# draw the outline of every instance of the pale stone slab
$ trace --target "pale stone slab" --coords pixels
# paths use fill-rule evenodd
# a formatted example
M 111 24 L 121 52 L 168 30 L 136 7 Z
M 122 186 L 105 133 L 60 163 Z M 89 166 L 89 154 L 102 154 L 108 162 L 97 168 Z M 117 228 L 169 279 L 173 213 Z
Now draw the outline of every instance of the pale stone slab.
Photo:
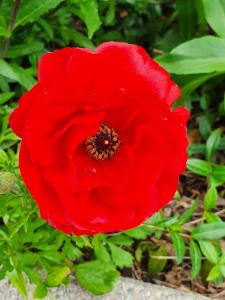
M 181 292 L 173 289 L 158 285 L 155 285 L 127 278 L 122 278 L 113 291 L 107 295 L 101 296 L 96 297 L 83 290 L 80 286 L 75 283 L 73 283 L 68 287 L 61 286 L 60 288 L 52 289 L 49 295 L 45 300 L 207 300 L 211 299 L 198 294 Z M 0 300 L 22 300 L 22 298 L 17 292 L 15 288 L 8 284 L 6 280 L 2 280 L 0 283 Z M 32 288 L 29 294 L 29 300 L 33 300 L 32 295 Z

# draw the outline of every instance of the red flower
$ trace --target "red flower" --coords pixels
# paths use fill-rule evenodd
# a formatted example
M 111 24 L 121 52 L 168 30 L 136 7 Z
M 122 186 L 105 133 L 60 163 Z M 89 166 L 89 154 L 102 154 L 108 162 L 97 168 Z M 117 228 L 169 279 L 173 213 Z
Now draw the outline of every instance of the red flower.
M 186 124 L 189 114 L 185 108 L 171 109 L 171 103 L 180 96 L 180 90 L 170 79 L 168 73 L 149 57 L 143 48 L 125 43 L 107 42 L 98 47 L 96 51 L 77 48 L 67 48 L 45 54 L 40 60 L 38 70 L 38 83 L 21 98 L 18 108 L 11 114 L 10 124 L 15 133 L 22 138 L 19 162 L 22 177 L 39 207 L 41 216 L 52 225 L 66 233 L 83 234 L 92 234 L 124 230 L 138 225 L 160 209 L 171 200 L 176 190 L 179 175 L 184 171 L 187 157 L 186 152 L 187 143 Z

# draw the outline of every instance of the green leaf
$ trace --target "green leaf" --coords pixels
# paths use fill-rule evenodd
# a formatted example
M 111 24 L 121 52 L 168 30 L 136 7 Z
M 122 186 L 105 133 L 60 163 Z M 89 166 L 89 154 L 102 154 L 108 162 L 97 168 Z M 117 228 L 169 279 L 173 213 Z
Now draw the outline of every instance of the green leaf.
M 181 195 L 179 191 L 176 191 L 174 195 L 174 199 L 179 200 L 181 199 Z M 146 223 L 146 222 L 145 221 L 145 223 Z
M 220 272 L 223 276 L 224 278 L 225 276 L 225 265 L 220 265 L 219 268 L 220 268 Z
M 217 215 L 216 214 L 211 212 L 205 211 L 205 216 L 207 223 L 220 222 L 222 222 L 221 218 Z
M 205 74 L 201 74 L 185 75 L 175 75 L 175 80 L 177 83 L 182 89 L 182 96 L 176 101 L 175 105 L 182 104 L 189 95 L 196 89 L 204 83 L 210 79 L 216 76 L 218 76 L 221 74 L 219 73 L 214 72 L 214 73 Z
M 72 241 L 74 241 L 79 248 L 88 247 L 92 247 L 88 236 L 73 236 L 71 237 Z
M 194 39 L 186 42 L 173 49 L 169 54 L 162 55 L 156 58 L 157 62 L 169 72 L 176 74 L 196 74 L 211 73 L 215 72 L 220 73 L 225 73 L 225 40 L 217 37 L 209 36 L 205 36 L 203 37 Z
M 202 0 L 204 10 L 206 19 L 208 23 L 217 34 L 222 37 L 225 37 L 225 1 L 223 0 Z
M 152 230 L 148 228 L 149 227 L 142 225 L 144 226 L 140 226 L 129 230 L 124 231 L 123 233 L 128 236 L 135 239 L 145 239 L 150 235 L 152 234 Z
M 54 263 L 55 264 L 60 264 L 62 259 L 63 253 L 61 253 L 55 250 L 51 250 L 47 251 L 44 251 L 40 252 L 40 255 L 46 259 Z M 38 248 L 37 245 L 36 248 Z
M 65 244 L 63 248 L 63 251 L 70 260 L 75 260 L 81 257 L 82 255 L 82 253 L 80 249 L 72 244 L 70 241 L 66 240 Z
M 22 273 L 18 272 L 15 268 L 13 271 L 9 272 L 6 273 L 7 277 L 12 285 L 13 285 L 24 298 L 27 299 L 27 294 L 26 281 Z
M 192 230 L 192 236 L 194 239 L 201 240 L 206 240 L 204 241 L 210 240 L 214 240 L 219 239 L 225 236 L 225 222 L 214 222 L 216 223 L 204 224 L 200 225 Z
M 176 8 L 178 15 L 178 19 L 180 34 L 183 39 L 190 39 L 191 36 L 196 28 L 197 17 L 196 14 L 195 5 L 193 5 L 193 0 L 176 0 Z
M 183 239 L 178 232 L 176 232 L 170 231 L 171 239 L 172 237 L 173 246 L 175 250 L 177 263 L 178 264 L 182 263 L 185 253 L 185 243 Z
M 218 254 L 216 249 L 212 243 L 207 241 L 199 241 L 199 243 L 201 250 L 204 255 L 208 260 L 210 262 L 213 264 L 216 264 L 218 260 Z
M 18 76 L 13 69 L 10 64 L 9 64 L 5 61 L 1 59 L 0 60 L 0 75 L 1 75 L 10 79 L 17 81 L 19 81 L 18 78 Z
M 37 253 L 34 253 L 30 251 L 27 251 L 23 253 L 18 253 L 17 255 L 21 265 L 23 266 L 27 266 L 34 267 L 34 266 L 37 262 L 39 257 Z
M 162 222 L 162 216 L 160 212 L 156 212 L 158 213 L 153 214 L 149 219 L 145 221 L 145 224 L 151 225 L 155 225 L 159 223 L 161 220 Z
M 95 255 L 98 260 L 101 260 L 107 262 L 111 262 L 111 258 L 109 253 L 104 245 L 103 246 L 101 235 L 96 235 L 93 237 L 92 244 L 94 249 Z
M 105 17 L 104 21 L 105 25 L 112 25 L 114 23 L 116 10 L 116 0 L 110 0 L 109 3 L 109 7 L 105 16 Z
M 5 93 L 1 93 L 0 96 L 0 105 L 4 104 L 5 103 L 15 95 L 15 92 L 3 92 Z
M 170 52 L 171 54 L 176 55 L 183 57 L 189 57 L 194 59 L 198 58 L 207 59 L 211 57 L 212 58 L 221 58 L 224 56 L 225 50 L 225 39 L 219 38 L 220 37 L 208 36 L 203 36 L 205 37 L 196 38 L 186 42 L 179 45 Z M 201 73 L 206 73 L 204 72 L 198 72 Z
M 213 184 L 207 191 L 207 192 L 204 198 L 204 206 L 206 210 L 211 210 L 211 209 L 215 208 L 216 204 L 217 204 L 218 196 L 217 190 L 215 186 Z
M 218 184 L 221 184 L 225 182 L 225 166 L 212 166 L 212 174 L 213 178 L 215 178 Z
M 218 147 L 218 150 L 225 150 L 225 136 L 222 136 L 220 140 L 220 143 Z M 224 96 L 224 101 L 223 106 L 224 104 L 224 111 L 225 109 L 225 98 Z
M 162 245 L 157 249 L 155 250 L 149 249 L 148 269 L 148 271 L 149 275 L 154 276 L 163 271 L 167 263 L 167 258 L 164 259 L 161 257 L 165 256 L 165 258 L 168 254 L 164 245 Z
M 40 26 L 42 26 L 42 27 L 45 32 L 46 36 L 49 39 L 47 40 L 52 40 L 54 37 L 54 29 L 51 25 L 51 24 L 47 22 L 44 18 L 39 18 L 37 21 Z
M 0 194 L 4 194 L 12 192 L 15 188 L 16 183 L 16 179 L 15 175 L 9 172 L 6 172 L 0 171 Z
M 61 32 L 64 36 L 66 34 L 68 39 L 73 41 L 75 45 L 77 45 L 81 47 L 89 48 L 93 50 L 96 48 L 92 41 L 89 40 L 86 36 L 74 29 L 62 29 Z
M 207 177 L 208 176 L 211 174 L 212 170 L 211 165 L 207 162 L 199 159 L 191 158 L 192 159 L 188 159 L 187 164 L 187 169 L 191 171 L 196 174 Z
M 130 238 L 129 237 L 122 234 L 118 235 L 116 235 L 111 237 L 106 240 L 111 243 L 116 244 L 127 246 L 129 246 L 133 244 L 134 240 Z
M 8 126 L 8 116 L 7 115 L 3 117 L 2 124 L 2 134 L 5 134 L 6 131 Z
M 215 280 L 216 279 L 220 276 L 221 272 L 220 267 L 217 265 L 213 267 L 209 273 L 208 278 L 207 276 L 207 281 Z
M 14 81 L 18 82 L 27 89 L 29 89 L 35 84 L 35 80 L 22 68 L 16 65 L 10 64 L 1 59 L 0 60 L 0 75 L 2 75 Z
M 199 200 L 200 199 L 196 198 L 195 199 L 192 204 L 184 213 L 180 218 L 178 224 L 182 225 L 183 224 L 189 220 L 196 208 L 198 206 Z
M 135 251 L 135 257 L 138 262 L 141 263 L 142 257 L 143 259 L 143 255 L 146 251 L 147 252 L 151 249 L 155 250 L 158 247 L 151 242 L 147 240 L 148 241 L 143 241 L 139 243 L 138 244 L 138 245 Z
M 40 0 L 31 0 L 27 1 L 24 1 L 22 5 L 20 6 L 16 20 L 16 22 L 14 28 L 15 28 L 22 25 L 36 21 L 40 16 L 46 13 L 51 9 L 52 9 L 56 7 L 65 0 L 48 0 L 44 1 Z
M 33 293 L 33 297 L 37 299 L 42 299 L 46 297 L 47 295 L 47 289 L 44 284 L 40 283 L 41 284 L 37 285 Z
M 225 252 L 223 252 L 219 260 L 220 265 L 221 264 L 225 264 Z
M 73 1 L 79 5 L 79 9 L 73 9 L 73 12 L 83 20 L 86 25 L 88 29 L 88 38 L 91 39 L 96 31 L 100 28 L 101 22 L 98 12 L 98 6 L 96 0 L 75 0 Z
M 26 70 L 19 66 L 14 64 L 11 64 L 11 67 L 14 73 L 17 75 L 18 79 L 17 81 L 24 87 L 28 90 L 36 83 L 36 81 Z
M 203 153 L 205 152 L 206 146 L 203 144 L 193 143 L 195 144 L 190 144 L 188 147 L 188 156 L 192 156 L 194 154 L 199 153 Z
M 1 26 L 0 26 L 0 38 L 1 36 L 6 37 L 10 37 L 10 33 L 11 35 L 10 31 L 7 31 L 9 30 L 5 28 Z
M 76 278 L 81 285 L 83 287 L 89 291 L 96 295 L 101 295 L 111 291 L 118 280 L 119 278 L 119 272 L 115 269 L 113 265 L 99 260 L 93 260 L 95 261 L 86 262 L 75 266 L 75 274 Z
M 204 114 L 202 114 L 199 118 L 199 129 L 201 136 L 205 139 L 207 139 L 211 132 L 211 128 L 212 126 L 210 121 L 208 117 Z
M 33 43 L 28 43 L 19 45 L 11 46 L 8 50 L 6 54 L 6 57 L 9 58 L 16 58 L 16 57 L 28 55 L 32 53 L 38 52 L 42 51 L 44 46 L 43 43 L 39 42 L 31 42 Z
M 56 287 L 63 283 L 64 278 L 70 274 L 70 269 L 66 266 L 62 267 L 55 267 L 51 273 L 49 273 L 46 279 L 45 284 L 50 287 Z
M 170 73 L 175 74 L 185 75 L 190 74 L 213 73 L 214 72 L 220 73 L 224 73 L 225 71 L 225 59 L 224 57 L 220 57 L 198 58 L 194 58 L 186 56 L 182 56 L 173 54 L 168 54 L 161 56 L 155 60 L 160 64 L 160 65 Z
M 109 243 L 108 244 L 109 246 L 111 251 L 112 259 L 116 266 L 120 268 L 129 267 L 131 267 L 133 264 L 133 256 L 127 251 L 126 251 L 119 247 L 114 245 L 115 244 Z
M 220 142 L 221 134 L 222 133 L 220 128 L 214 130 L 210 135 L 207 140 L 206 145 L 206 154 L 207 160 L 211 160 Z
M 13 0 L 3 0 L 5 1 L 0 1 L 0 8 L 1 16 L 0 16 L 2 20 L 3 17 L 3 15 L 5 20 L 7 17 L 7 20 L 10 16 L 11 11 L 13 2 Z
M 31 266 L 23 266 L 23 269 L 25 273 L 29 280 L 29 283 L 39 285 L 41 282 L 41 277 L 37 270 L 33 269 L 35 268 Z
M 205 16 L 203 6 L 202 1 L 196 0 L 194 2 L 196 8 L 198 20 L 198 24 L 200 28 L 199 29 L 200 32 L 205 30 L 206 24 Z
M 173 225 L 173 226 L 177 226 L 177 224 L 180 229 L 180 226 L 176 223 L 178 223 L 178 216 L 174 215 L 176 216 L 174 216 L 167 218 L 164 217 L 157 225 L 157 227 L 162 227 L 166 228 Z M 177 231 L 176 229 L 175 231 Z
M 193 240 L 191 240 L 190 243 L 190 253 L 192 265 L 192 272 L 191 270 L 192 277 L 193 279 L 197 277 L 201 269 L 202 258 L 201 257 L 201 252 L 197 243 Z
M 5 151 L 0 148 L 0 167 L 4 167 L 5 163 L 8 161 L 8 157 Z
M 143 256 L 143 251 L 144 253 L 143 249 L 144 248 L 139 245 L 141 244 L 139 244 L 135 251 L 135 258 L 137 261 L 137 262 L 141 263 L 142 258 Z
M 207 111 L 209 107 L 209 101 L 210 101 L 208 96 L 207 94 L 203 94 L 200 99 L 200 106 L 202 110 Z

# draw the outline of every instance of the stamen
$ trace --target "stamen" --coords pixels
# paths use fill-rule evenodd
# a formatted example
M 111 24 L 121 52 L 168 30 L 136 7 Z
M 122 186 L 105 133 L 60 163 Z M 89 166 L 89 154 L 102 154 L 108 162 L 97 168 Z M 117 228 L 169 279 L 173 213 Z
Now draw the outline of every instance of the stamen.
M 118 133 L 110 125 L 105 123 L 101 123 L 100 126 L 99 130 L 95 135 L 88 138 L 84 141 L 85 150 L 93 159 L 97 160 L 101 160 L 112 159 L 112 158 L 116 153 L 121 143 Z

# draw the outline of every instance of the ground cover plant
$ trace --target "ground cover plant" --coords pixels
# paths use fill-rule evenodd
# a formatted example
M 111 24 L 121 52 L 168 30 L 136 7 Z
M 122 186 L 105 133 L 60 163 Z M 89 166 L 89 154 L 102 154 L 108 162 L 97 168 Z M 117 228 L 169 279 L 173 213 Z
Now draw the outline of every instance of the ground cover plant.
M 33 294 L 34 298 L 44 298 L 51 289 L 62 284 L 67 285 L 74 277 L 84 288 L 97 295 L 111 291 L 118 280 L 120 275 L 195 291 L 224 300 L 225 254 L 225 208 L 224 189 L 225 177 L 224 154 L 225 145 L 224 128 L 225 106 L 224 90 L 225 68 L 225 1 L 221 0 L 116 0 L 50 0 L 45 2 L 37 0 L 0 0 L 0 247 L 1 251 L 0 264 L 0 279 L 7 278 L 26 299 L 27 295 L 27 280 L 35 286 Z M 37 61 L 43 53 L 67 46 L 76 46 L 94 49 L 99 44 L 107 40 L 122 41 L 143 46 L 154 59 L 172 75 L 172 79 L 182 88 L 182 95 L 174 105 L 184 105 L 190 110 L 191 116 L 188 126 L 189 141 L 187 170 L 182 175 L 173 201 L 139 227 L 115 234 L 99 234 L 91 237 L 66 235 L 50 226 L 40 218 L 37 208 L 20 177 L 18 167 L 19 140 L 9 127 L 8 122 L 9 115 L 16 106 L 20 96 L 36 83 Z

